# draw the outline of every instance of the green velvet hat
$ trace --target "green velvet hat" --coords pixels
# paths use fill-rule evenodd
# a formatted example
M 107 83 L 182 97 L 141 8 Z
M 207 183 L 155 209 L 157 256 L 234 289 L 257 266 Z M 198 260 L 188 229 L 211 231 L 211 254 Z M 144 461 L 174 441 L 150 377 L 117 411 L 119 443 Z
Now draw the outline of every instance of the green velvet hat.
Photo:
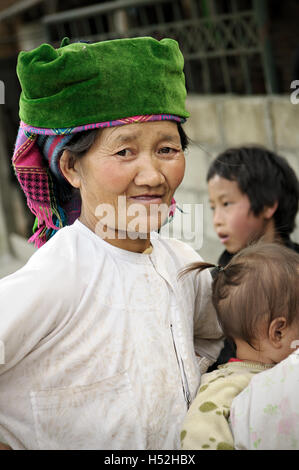
M 23 122 L 40 128 L 65 128 L 126 118 L 131 116 L 168 114 L 186 118 L 190 115 L 185 108 L 186 89 L 183 70 L 184 60 L 176 41 L 168 38 L 159 41 L 149 37 L 127 39 L 118 39 L 90 44 L 81 42 L 69 44 L 69 40 L 64 40 L 60 48 L 56 49 L 46 43 L 29 52 L 21 52 L 18 57 L 17 72 L 22 89 L 20 100 L 20 117 Z

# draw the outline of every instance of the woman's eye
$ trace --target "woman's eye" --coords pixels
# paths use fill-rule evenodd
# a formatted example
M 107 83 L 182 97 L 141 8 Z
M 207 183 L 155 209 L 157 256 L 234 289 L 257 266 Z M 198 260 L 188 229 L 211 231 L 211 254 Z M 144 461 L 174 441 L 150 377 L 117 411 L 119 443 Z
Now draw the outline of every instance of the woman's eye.
M 223 202 L 223 206 L 226 207 L 230 205 L 230 202 L 226 201 L 227 202 Z
M 124 149 L 119 151 L 116 153 L 116 154 L 124 157 L 129 155 L 129 151 L 128 149 Z
M 159 153 L 166 154 L 175 153 L 179 150 L 172 148 L 168 147 L 164 147 L 160 149 L 159 152 Z

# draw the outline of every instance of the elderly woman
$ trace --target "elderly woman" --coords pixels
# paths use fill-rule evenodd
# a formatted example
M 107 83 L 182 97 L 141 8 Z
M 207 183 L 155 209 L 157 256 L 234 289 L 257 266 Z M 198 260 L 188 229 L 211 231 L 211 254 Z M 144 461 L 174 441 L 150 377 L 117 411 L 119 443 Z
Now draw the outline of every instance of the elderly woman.
M 173 194 L 184 177 L 186 137 L 180 124 L 186 119 L 183 59 L 176 42 L 170 39 L 136 38 L 89 44 L 64 41 L 58 50 L 45 43 L 33 51 L 20 53 L 17 70 L 22 88 L 20 103 L 21 123 L 13 159 L 15 171 L 36 220 L 32 240 L 39 248 L 23 268 L 0 282 L 0 338 L 5 348 L 5 363 L 0 366 L 0 440 L 15 449 L 174 449 L 179 447 L 179 430 L 187 409 L 199 386 L 200 371 L 215 361 L 222 346 L 221 332 L 210 302 L 210 274 L 205 272 L 196 279 L 191 275 L 182 281 L 176 279 L 180 269 L 200 258 L 190 247 L 175 239 L 163 239 L 156 231 L 165 221 L 165 212 L 151 209 L 173 206 Z

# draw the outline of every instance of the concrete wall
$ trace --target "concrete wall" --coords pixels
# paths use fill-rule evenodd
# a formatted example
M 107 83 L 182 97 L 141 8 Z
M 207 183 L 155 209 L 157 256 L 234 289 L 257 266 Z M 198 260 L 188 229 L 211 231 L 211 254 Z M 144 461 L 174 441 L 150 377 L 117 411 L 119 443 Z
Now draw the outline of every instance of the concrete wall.
M 179 204 L 192 203 L 203 203 L 203 244 L 199 252 L 205 260 L 215 262 L 223 249 L 214 232 L 205 179 L 209 165 L 218 153 L 229 147 L 247 144 L 261 144 L 277 152 L 286 158 L 299 176 L 299 104 L 291 104 L 289 96 L 274 96 L 238 97 L 227 95 L 205 97 L 197 95 L 189 95 L 187 102 L 187 108 L 192 115 L 184 126 L 186 132 L 193 142 L 186 154 L 186 174 L 181 187 L 177 190 L 176 198 Z M 299 242 L 299 228 L 292 235 L 293 240 Z M 299 217 L 297 217 L 297 224 L 299 227 Z

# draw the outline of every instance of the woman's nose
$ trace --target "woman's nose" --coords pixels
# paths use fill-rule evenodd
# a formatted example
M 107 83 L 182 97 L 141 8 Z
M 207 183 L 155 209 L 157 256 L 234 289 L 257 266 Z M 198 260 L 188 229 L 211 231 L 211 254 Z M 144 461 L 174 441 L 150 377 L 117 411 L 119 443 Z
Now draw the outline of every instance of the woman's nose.
M 134 180 L 135 184 L 139 186 L 148 186 L 155 187 L 160 185 L 165 182 L 165 178 L 159 167 L 153 162 L 151 158 L 145 158 L 140 165 L 136 173 Z

